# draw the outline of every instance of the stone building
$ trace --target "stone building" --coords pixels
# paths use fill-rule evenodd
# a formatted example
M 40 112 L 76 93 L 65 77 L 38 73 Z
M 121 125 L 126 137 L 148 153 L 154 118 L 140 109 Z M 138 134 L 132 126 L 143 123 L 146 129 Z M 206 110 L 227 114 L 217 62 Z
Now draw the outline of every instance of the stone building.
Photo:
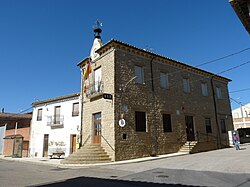
M 81 68 L 84 80 L 82 81 L 83 107 L 83 115 L 82 140 L 83 148 L 87 145 L 100 145 L 105 151 L 112 161 L 116 161 L 149 156 L 178 152 L 186 142 L 192 143 L 192 149 L 188 151 L 195 152 L 204 151 L 228 146 L 228 142 L 227 131 L 233 129 L 231 112 L 228 90 L 228 85 L 229 79 L 174 60 L 116 40 L 111 40 L 103 46 L 100 35 L 101 31 L 100 27 L 94 28 L 95 38 L 91 51 L 90 56 L 81 61 L 78 65 Z M 77 154 L 64 160 L 64 163 L 84 163 L 86 162 L 76 161 Z M 97 40 L 98 44 L 96 49 Z
M 250 34 L 250 1 L 248 0 L 229 0 L 229 2 L 243 25 L 248 33 Z

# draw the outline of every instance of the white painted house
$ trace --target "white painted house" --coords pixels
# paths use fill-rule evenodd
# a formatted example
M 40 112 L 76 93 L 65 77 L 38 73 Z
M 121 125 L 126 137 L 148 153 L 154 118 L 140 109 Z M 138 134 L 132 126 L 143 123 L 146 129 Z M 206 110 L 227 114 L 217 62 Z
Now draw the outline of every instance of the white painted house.
M 236 130 L 242 128 L 250 128 L 250 103 L 249 103 L 245 105 L 240 105 L 240 107 L 233 110 L 232 109 L 233 122 L 235 131 Z
M 81 124 L 81 120 L 80 116 L 81 112 L 80 101 L 80 93 L 62 96 L 46 100 L 32 103 L 33 107 L 33 111 L 31 128 L 30 141 L 30 145 L 29 149 L 30 153 L 30 157 L 46 157 L 54 152 L 64 152 L 66 156 L 76 151 L 79 146 L 80 138 Z

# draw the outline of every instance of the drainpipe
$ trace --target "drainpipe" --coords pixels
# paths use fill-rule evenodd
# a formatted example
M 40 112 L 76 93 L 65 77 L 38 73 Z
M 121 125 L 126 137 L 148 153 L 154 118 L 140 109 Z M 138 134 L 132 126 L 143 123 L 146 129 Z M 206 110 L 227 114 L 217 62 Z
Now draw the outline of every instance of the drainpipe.
M 214 106 L 215 115 L 217 130 L 217 137 L 218 137 L 217 141 L 217 145 L 220 149 L 221 147 L 221 141 L 220 130 L 218 121 L 217 108 L 217 104 L 215 96 L 214 86 L 213 81 L 213 75 L 210 80 L 211 81 L 212 93 L 213 100 Z
M 80 96 L 81 95 L 80 99 L 81 107 L 81 117 L 80 121 L 81 119 L 80 128 L 80 137 L 79 148 L 82 147 L 82 130 L 83 126 L 82 128 L 83 124 L 83 93 L 84 95 L 83 90 L 84 86 L 83 83 L 84 85 L 83 76 L 83 70 L 81 67 L 81 92 Z
M 153 57 L 150 62 L 151 74 L 151 81 L 153 101 L 153 115 L 154 115 L 153 119 L 154 135 L 153 148 L 151 156 L 156 156 L 158 151 L 157 133 L 156 130 L 157 132 L 156 125 L 156 109 L 155 92 L 154 83 L 153 68 L 153 61 L 154 57 Z

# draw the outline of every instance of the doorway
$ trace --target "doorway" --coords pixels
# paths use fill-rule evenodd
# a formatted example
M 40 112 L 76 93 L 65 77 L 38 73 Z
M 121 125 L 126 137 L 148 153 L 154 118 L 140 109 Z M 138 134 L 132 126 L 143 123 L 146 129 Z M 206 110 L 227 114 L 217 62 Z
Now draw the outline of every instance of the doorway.
M 76 134 L 71 134 L 70 137 L 70 154 L 74 153 L 76 150 L 76 136 L 77 138 Z
M 93 143 L 101 143 L 101 113 L 97 113 L 93 115 Z
M 43 157 L 47 157 L 48 155 L 48 146 L 49 138 L 49 134 L 44 134 L 43 148 Z
M 187 137 L 187 141 L 194 141 L 195 139 L 194 131 L 193 116 L 185 116 L 186 131 Z

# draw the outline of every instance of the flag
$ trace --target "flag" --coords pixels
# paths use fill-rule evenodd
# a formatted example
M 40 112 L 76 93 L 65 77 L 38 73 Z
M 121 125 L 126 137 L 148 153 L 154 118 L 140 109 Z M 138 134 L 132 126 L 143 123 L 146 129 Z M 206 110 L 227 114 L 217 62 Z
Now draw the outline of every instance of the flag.
M 91 62 L 89 59 L 89 61 L 86 65 L 84 69 L 85 69 L 83 77 L 84 79 L 88 79 L 88 78 L 92 71 L 91 66 Z

